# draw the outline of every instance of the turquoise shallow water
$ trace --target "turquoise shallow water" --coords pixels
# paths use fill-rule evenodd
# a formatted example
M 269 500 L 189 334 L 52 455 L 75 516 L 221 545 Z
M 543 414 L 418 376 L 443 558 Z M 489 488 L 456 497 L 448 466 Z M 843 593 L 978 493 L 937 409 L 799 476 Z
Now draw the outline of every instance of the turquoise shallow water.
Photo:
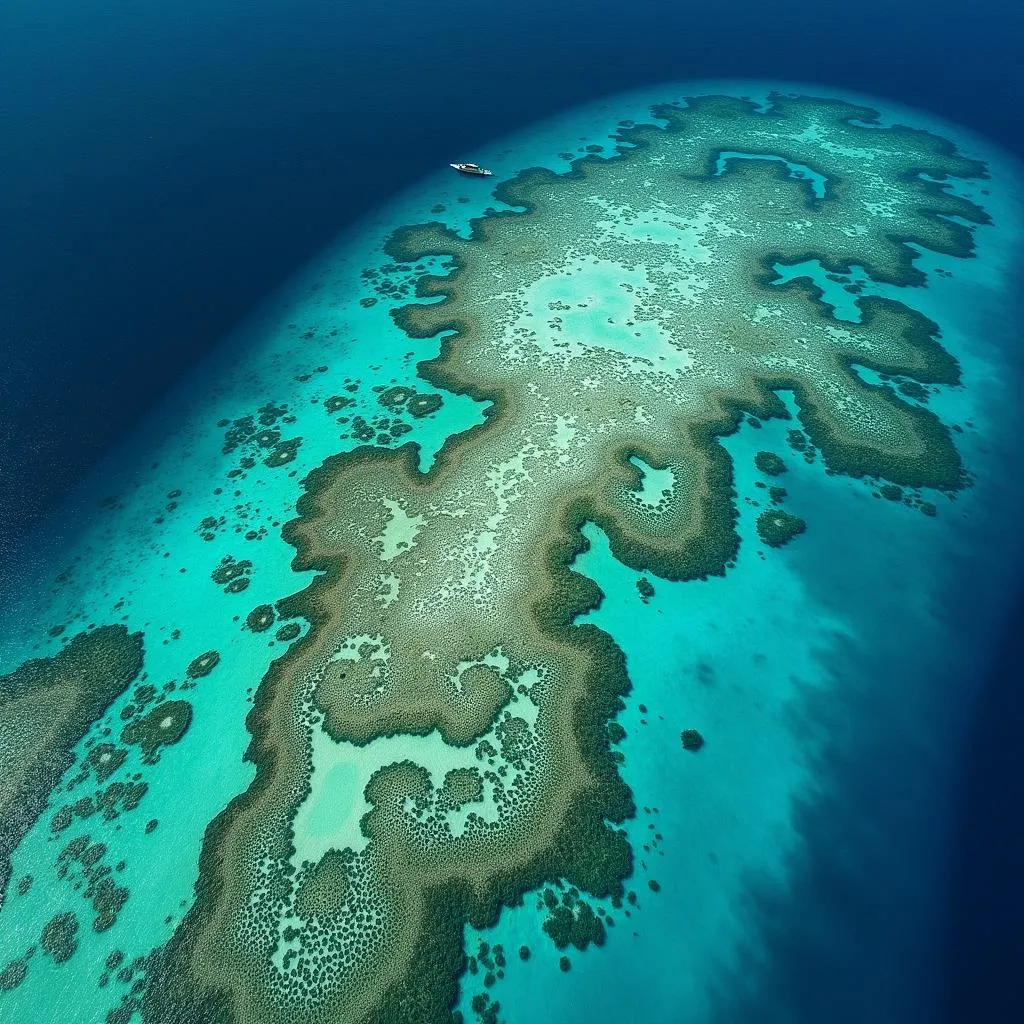
M 978 484 L 951 505 L 940 495 L 937 518 L 872 497 L 870 488 L 806 464 L 786 447 L 784 421 L 747 426 L 724 443 L 735 459 L 742 545 L 737 567 L 726 578 L 674 586 L 654 579 L 655 596 L 641 602 L 634 574 L 615 561 L 598 529 L 576 567 L 599 582 L 606 599 L 590 619 L 610 631 L 626 652 L 634 690 L 622 715 L 624 772 L 642 811 L 628 829 L 638 858 L 638 907 L 618 920 L 604 948 L 572 956 L 572 971 L 562 972 L 530 898 L 485 935 L 513 951 L 525 942 L 535 954 L 525 966 L 511 956 L 508 974 L 493 990 L 507 1020 L 716 1020 L 775 966 L 776 940 L 762 918 L 765 906 L 799 899 L 801 873 L 822 853 L 806 830 L 807 816 L 831 800 L 843 807 L 832 772 L 837 750 L 862 750 L 900 776 L 924 839 L 942 842 L 941 798 L 957 716 L 969 712 L 972 693 L 948 682 L 973 657 L 949 612 L 964 603 L 981 608 L 1019 561 L 1019 541 L 1005 528 L 1023 502 L 1020 484 L 1005 473 L 1015 428 L 1013 364 L 1003 348 L 1002 287 L 1019 258 L 1021 201 L 1014 169 L 958 130 L 933 126 L 994 161 L 985 204 L 995 225 L 978 231 L 979 257 L 968 262 L 922 255 L 928 288 L 887 290 L 941 323 L 944 344 L 962 363 L 965 387 L 931 397 L 928 407 L 969 428 L 957 439 Z M 37 564 L 21 574 L 8 569 L 0 648 L 0 672 L 61 647 L 48 627 L 122 621 L 146 634 L 146 673 L 155 684 L 177 679 L 195 655 L 216 648 L 222 663 L 191 692 L 195 719 L 184 739 L 142 772 L 150 787 L 137 810 L 106 826 L 91 818 L 53 840 L 45 813 L 13 857 L 13 879 L 32 874 L 35 883 L 25 897 L 10 893 L 0 915 L 0 960 L 20 955 L 57 910 L 85 908 L 72 882 L 53 877 L 57 853 L 76 833 L 104 839 L 130 896 L 113 928 L 99 936 L 83 927 L 78 954 L 59 967 L 37 954 L 21 987 L 0 997 L 11 1019 L 102 1021 L 124 986 L 95 984 L 112 949 L 139 956 L 166 940 L 189 904 L 205 825 L 252 779 L 244 720 L 254 689 L 283 645 L 241 628 L 247 611 L 301 589 L 279 526 L 293 515 L 303 476 L 329 455 L 355 443 L 323 405 L 328 396 L 356 394 L 357 405 L 339 415 L 378 409 L 372 387 L 398 382 L 416 386 L 415 361 L 435 354 L 438 341 L 409 342 L 389 321 L 390 300 L 359 278 L 364 268 L 383 265 L 382 240 L 397 224 L 443 219 L 462 232 L 469 218 L 495 206 L 487 185 L 439 174 L 412 189 L 320 255 L 302 276 L 236 333 L 53 518 L 39 538 Z M 619 119 L 647 120 L 650 103 L 721 88 L 756 97 L 768 91 L 762 83 L 700 84 L 637 92 L 581 108 L 473 154 L 502 177 L 531 164 L 560 170 L 587 145 L 604 144 Z M 288 405 L 284 436 L 303 438 L 294 462 L 272 469 L 257 461 L 241 481 L 225 477 L 238 455 L 222 453 L 225 421 L 251 414 L 268 402 Z M 807 520 L 808 531 L 783 550 L 763 550 L 753 526 L 766 501 L 752 457 L 764 448 L 784 454 L 786 507 Z M 346 798 L 309 807 L 308 833 L 324 845 L 350 835 L 367 773 L 327 750 L 317 768 Z M 411 424 L 426 467 L 446 437 L 482 421 L 482 405 L 447 394 L 440 412 Z M 937 858 L 921 861 L 910 882 L 918 915 L 890 922 L 890 949 L 922 939 L 931 923 L 924 909 L 942 874 Z M 253 561 L 245 594 L 222 594 L 209 575 L 227 555 Z M 387 749 L 379 763 L 411 753 L 429 765 L 432 738 Z M 958 593 L 960 563 L 971 562 L 988 591 Z M 679 732 L 698 727 L 708 744 L 697 756 L 682 751 Z M 832 937 L 839 919 L 824 903 L 804 909 Z M 867 954 L 826 942 L 830 962 Z M 837 316 L 852 316 L 848 293 L 832 288 Z M 203 540 L 200 520 L 224 515 L 228 523 Z M 885 995 L 883 973 L 874 972 L 862 998 Z M 892 118 L 932 127 L 921 115 L 892 110 Z M 241 534 L 230 527 L 240 507 L 247 518 Z M 54 591 L 52 580 L 68 566 L 68 581 Z M 901 746 L 872 748 L 870 734 Z M 479 985 L 465 986 L 464 1009 Z M 110 709 L 114 724 L 127 696 Z

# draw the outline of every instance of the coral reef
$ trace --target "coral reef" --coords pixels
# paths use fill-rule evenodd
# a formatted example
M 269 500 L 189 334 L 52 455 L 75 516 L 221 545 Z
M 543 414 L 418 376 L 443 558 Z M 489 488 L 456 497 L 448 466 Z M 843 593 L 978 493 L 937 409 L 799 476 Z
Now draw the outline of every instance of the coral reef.
M 704 738 L 698 730 L 690 728 L 682 731 L 680 739 L 683 747 L 685 750 L 693 752 L 699 751 L 704 746 L 705 742 Z
M 761 472 L 767 475 L 774 476 L 780 475 L 787 470 L 783 461 L 777 454 L 766 451 L 759 451 L 755 456 L 755 464 L 757 469 Z
M 53 960 L 57 964 L 62 964 L 71 958 L 76 951 L 78 943 L 77 934 L 79 926 L 77 918 L 72 912 L 63 912 L 50 919 L 43 928 L 40 940 L 41 947 Z
M 157 763 L 161 747 L 175 744 L 182 738 L 191 723 L 192 705 L 186 700 L 172 700 L 159 703 L 144 717 L 131 721 L 121 732 L 121 741 L 129 745 L 136 745 L 141 749 L 143 762 L 149 764 Z
M 393 310 L 394 321 L 413 339 L 443 336 L 439 356 L 418 366 L 429 386 L 489 404 L 484 424 L 450 438 L 426 473 L 416 444 L 364 446 L 331 458 L 307 476 L 297 518 L 285 527 L 297 570 L 319 573 L 305 590 L 278 605 L 279 613 L 311 623 L 262 679 L 248 721 L 256 777 L 206 832 L 195 905 L 149 966 L 148 986 L 137 1003 L 145 1021 L 451 1022 L 467 924 L 485 928 L 527 891 L 559 880 L 595 898 L 621 898 L 633 853 L 619 825 L 636 810 L 611 748 L 613 720 L 629 687 L 622 653 L 607 634 L 577 617 L 600 602 L 598 587 L 572 569 L 588 520 L 606 532 L 613 555 L 633 570 L 672 581 L 724 573 L 739 549 L 731 461 L 718 439 L 741 424 L 789 415 L 777 392 L 789 391 L 798 409 L 800 444 L 820 454 L 830 471 L 950 492 L 965 484 L 959 454 L 943 422 L 890 387 L 864 383 L 855 366 L 931 384 L 958 382 L 959 368 L 937 341 L 937 326 L 902 303 L 860 294 L 858 323 L 833 319 L 807 282 L 780 283 L 774 267 L 818 258 L 828 268 L 860 266 L 878 282 L 919 284 L 916 248 L 967 257 L 984 211 L 943 187 L 949 176 L 978 176 L 985 170 L 930 134 L 878 124 L 875 112 L 835 101 L 775 97 L 770 113 L 738 99 L 707 97 L 653 111 L 666 124 L 624 127 L 616 155 L 587 154 L 564 175 L 534 168 L 497 187 L 497 198 L 523 212 L 488 213 L 464 236 L 436 223 L 400 229 L 386 252 L 416 280 L 417 301 Z M 363 748 L 398 734 L 435 734 L 453 766 L 475 757 L 477 776 L 385 758 L 364 787 L 367 809 L 349 848 L 308 858 L 298 810 L 324 782 L 312 772 L 313 742 Z M 549 933 L 578 947 L 604 936 L 604 921 L 581 903 L 552 912 Z M 774 506 L 757 521 L 766 544 L 785 543 L 804 524 Z M 389 391 L 381 401 L 418 417 L 437 409 L 442 395 Z M 673 479 L 656 505 L 643 502 L 636 459 Z M 787 162 L 811 169 L 827 184 L 822 197 L 788 175 Z M 245 565 L 226 560 L 214 575 L 228 589 L 249 575 Z M 373 283 L 392 300 L 407 289 L 374 270 Z M 415 269 L 434 256 L 451 260 L 447 274 Z M 352 436 L 373 441 L 374 425 L 356 418 Z M 719 170 L 722 152 L 776 157 L 730 160 Z M 684 747 L 704 742 L 687 729 Z
M 275 618 L 274 608 L 268 604 L 258 606 L 248 613 L 246 620 L 246 625 L 252 632 L 263 632 L 269 629 L 274 624 Z
M 0 771 L 5 781 L 0 793 L 0 901 L 4 897 L 10 876 L 9 856 L 44 809 L 51 791 L 73 762 L 73 748 L 140 672 L 143 658 L 142 633 L 130 634 L 124 626 L 108 626 L 78 634 L 54 657 L 28 661 L 10 674 L 0 677 Z
M 764 512 L 756 520 L 756 526 L 759 537 L 766 544 L 772 547 L 779 547 L 783 546 L 806 529 L 806 525 L 803 519 L 776 507 Z

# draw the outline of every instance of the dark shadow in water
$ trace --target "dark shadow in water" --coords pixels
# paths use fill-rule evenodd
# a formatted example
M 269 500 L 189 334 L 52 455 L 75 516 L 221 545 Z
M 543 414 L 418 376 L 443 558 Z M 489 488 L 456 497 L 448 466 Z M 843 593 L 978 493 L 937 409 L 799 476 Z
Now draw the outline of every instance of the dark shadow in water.
M 986 788 L 991 771 L 973 763 L 976 712 L 985 680 L 992 679 L 1005 691 L 1006 656 L 996 649 L 1001 642 L 1016 643 L 1008 617 L 1017 584 L 1011 570 L 1019 544 L 1007 544 L 1003 566 L 981 535 L 984 527 L 998 535 L 1006 508 L 964 533 L 963 546 L 947 560 L 940 601 L 942 634 L 956 637 L 955 649 L 920 650 L 908 646 L 897 615 L 888 623 L 884 614 L 863 613 L 864 636 L 840 638 L 826 660 L 831 683 L 821 690 L 808 686 L 793 727 L 798 740 L 825 739 L 810 769 L 818 787 L 792 808 L 798 844 L 787 866 L 788 884 L 751 877 L 742 913 L 750 920 L 750 943 L 739 967 L 720 978 L 716 1024 L 864 1024 L 936 1024 L 943 1019 L 943 1004 L 953 996 L 969 1007 L 970 977 L 944 978 L 960 958 L 957 942 L 971 943 L 971 905 L 985 897 L 994 931 L 998 895 L 972 876 L 979 858 L 992 857 L 988 844 L 1002 842 L 989 826 L 984 840 L 967 837 L 956 880 L 949 881 L 954 848 L 964 842 L 963 829 L 983 826 L 960 814 L 959 802 L 967 773 L 976 774 L 975 787 Z M 843 617 L 867 598 L 853 586 L 847 592 L 822 561 L 834 545 L 854 546 L 871 544 L 865 532 L 820 539 L 830 528 L 826 495 L 793 557 L 806 561 L 799 571 L 816 599 Z M 1011 791 L 1020 803 L 1020 743 L 1015 750 L 990 754 L 989 769 L 1018 772 L 1002 781 L 1003 802 Z M 1009 874 L 1014 861 L 1004 861 L 1007 900 L 1020 910 L 1022 885 Z M 996 828 L 1000 798 L 978 811 Z M 877 554 L 852 552 L 851 564 L 877 564 Z M 985 1013 L 944 1019 L 1000 1021 L 1011 1018 Z M 988 979 L 994 987 L 1019 983 L 995 970 Z M 954 944 L 944 951 L 944 930 L 952 920 Z M 990 726 L 981 717 L 977 726 L 983 744 Z M 983 957 L 977 955 L 972 970 L 980 975 Z M 956 516 L 955 505 L 939 514 Z M 837 506 L 835 523 L 846 522 Z
M 954 856 L 942 972 L 944 983 L 942 1024 L 961 1024 L 966 1021 L 1007 1022 L 1024 1020 L 1024 780 L 1024 592 L 1022 588 L 998 655 L 993 665 L 969 743 L 955 830 Z
M 975 669 L 986 681 L 979 714 L 960 731 L 919 696 L 909 706 L 923 715 L 902 721 L 889 710 L 901 681 L 887 672 L 879 689 L 879 663 L 851 643 L 842 643 L 835 696 L 809 698 L 804 726 L 809 736 L 823 730 L 832 737 L 816 770 L 823 782 L 817 794 L 794 807 L 794 822 L 804 848 L 789 862 L 790 887 L 752 878 L 745 908 L 756 925 L 737 970 L 722 978 L 715 1024 L 864 1024 L 961 1024 L 972 1021 L 1001 1024 L 1022 1019 L 1024 1004 L 1024 881 L 1024 827 L 1021 823 L 1024 764 L 1024 697 L 1023 681 L 1024 594 L 995 652 L 979 650 Z M 972 690 L 971 668 L 931 676 L 938 706 L 949 686 Z M 931 728 L 951 738 L 945 752 L 925 738 Z
M 821 755 L 809 766 L 818 788 L 794 804 L 791 815 L 798 845 L 786 866 L 789 885 L 751 877 L 741 913 L 753 924 L 741 968 L 722 980 L 716 1024 L 817 1024 L 825 1019 L 833 1024 L 901 1024 L 931 1018 L 922 1012 L 934 975 L 934 949 L 919 944 L 920 932 L 935 915 L 928 902 L 935 889 L 935 786 L 941 786 L 942 765 L 927 735 L 946 731 L 937 709 L 905 689 L 920 689 L 921 679 L 901 678 L 909 660 L 896 642 L 876 643 L 866 652 L 856 638 L 838 637 L 828 659 L 828 680 L 822 692 L 807 686 L 792 732 L 802 747 L 824 739 Z M 929 682 L 940 689 L 950 683 L 934 676 Z

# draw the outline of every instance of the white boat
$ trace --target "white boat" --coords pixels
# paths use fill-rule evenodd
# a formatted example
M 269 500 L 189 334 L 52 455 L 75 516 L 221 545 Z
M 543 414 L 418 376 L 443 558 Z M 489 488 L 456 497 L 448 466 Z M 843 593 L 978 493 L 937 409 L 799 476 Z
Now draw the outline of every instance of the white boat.
M 474 163 L 466 162 L 451 163 L 450 167 L 463 174 L 479 176 L 492 176 L 493 172 Z

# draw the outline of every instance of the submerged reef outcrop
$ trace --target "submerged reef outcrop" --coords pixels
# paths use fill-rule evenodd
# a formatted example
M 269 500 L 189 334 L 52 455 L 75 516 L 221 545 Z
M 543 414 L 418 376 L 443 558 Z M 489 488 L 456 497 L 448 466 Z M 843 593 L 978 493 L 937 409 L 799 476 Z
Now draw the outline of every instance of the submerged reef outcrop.
M 764 511 L 756 520 L 756 528 L 759 536 L 764 543 L 772 547 L 782 547 L 806 529 L 806 525 L 803 519 L 779 508 Z
M 46 806 L 49 795 L 73 761 L 73 748 L 116 698 L 123 693 L 141 670 L 143 657 L 142 633 L 131 634 L 124 626 L 112 625 L 77 634 L 61 651 L 52 657 L 30 660 L 8 675 L 0 676 L 0 766 L 4 783 L 0 790 L 0 898 L 2 902 L 10 875 L 10 855 Z
M 935 414 L 859 377 L 856 366 L 932 384 L 957 384 L 959 367 L 938 343 L 938 326 L 899 301 L 859 295 L 860 321 L 837 321 L 806 281 L 779 285 L 774 266 L 817 260 L 829 268 L 859 265 L 878 282 L 919 283 L 915 246 L 966 257 L 985 212 L 943 187 L 947 177 L 979 177 L 985 170 L 930 133 L 879 125 L 875 112 L 837 101 L 777 97 L 767 112 L 739 99 L 707 97 L 653 110 L 661 123 L 624 128 L 618 154 L 578 159 L 568 174 L 532 169 L 499 186 L 497 198 L 521 210 L 483 216 L 465 237 L 438 223 L 404 228 L 392 235 L 386 251 L 416 279 L 417 302 L 396 309 L 394 319 L 411 338 L 443 336 L 439 357 L 418 366 L 430 387 L 490 403 L 485 423 L 450 439 L 426 473 L 416 445 L 364 447 L 330 458 L 311 474 L 286 537 L 296 548 L 295 569 L 319 573 L 304 591 L 278 604 L 278 613 L 311 623 L 262 679 L 248 719 L 256 780 L 212 824 L 206 835 L 195 905 L 149 966 L 148 986 L 137 1002 L 145 1021 L 451 1022 L 466 923 L 483 928 L 528 891 L 561 880 L 594 898 L 620 897 L 634 861 L 621 823 L 635 812 L 631 794 L 619 774 L 608 726 L 629 686 L 623 655 L 608 634 L 575 618 L 601 600 L 596 585 L 571 569 L 589 520 L 606 532 L 615 557 L 637 572 L 680 581 L 725 573 L 739 546 L 731 461 L 718 440 L 747 417 L 789 416 L 777 392 L 792 393 L 803 433 L 831 470 L 913 487 L 958 489 L 964 478 L 952 436 Z M 326 783 L 312 772 L 313 741 L 362 748 L 395 735 L 437 733 L 454 769 L 475 758 L 473 774 L 384 759 L 364 788 L 368 808 L 346 848 L 309 857 L 299 809 Z M 583 946 L 605 935 L 596 918 L 576 910 L 551 918 L 555 941 Z M 642 477 L 633 458 L 673 478 L 655 506 L 637 499 Z M 826 186 L 820 197 L 787 171 L 787 163 L 813 169 Z M 432 411 L 425 400 L 391 391 L 414 415 Z M 432 256 L 452 261 L 446 275 L 415 269 Z

